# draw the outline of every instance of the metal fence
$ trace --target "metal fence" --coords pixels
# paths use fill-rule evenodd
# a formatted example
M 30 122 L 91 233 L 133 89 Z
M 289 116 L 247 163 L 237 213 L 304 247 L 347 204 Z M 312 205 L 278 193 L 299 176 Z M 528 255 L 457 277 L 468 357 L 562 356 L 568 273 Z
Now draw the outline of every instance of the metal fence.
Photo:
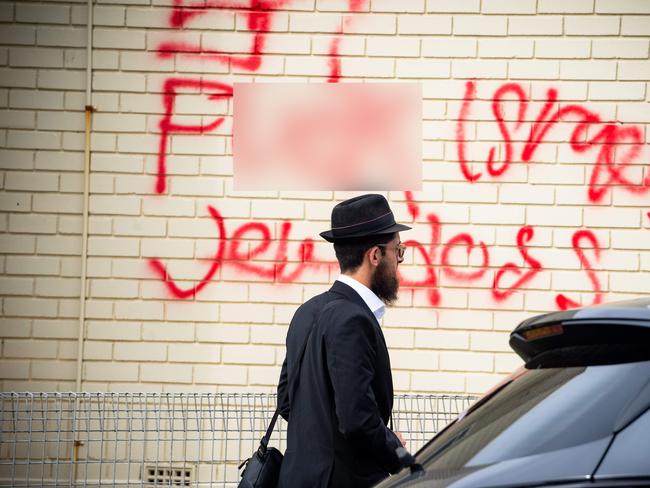
M 238 464 L 255 450 L 275 409 L 275 394 L 204 394 L 90 393 L 0 393 L 0 485 L 5 486 L 110 486 L 114 487 L 187 486 L 231 487 L 237 485 L 239 478 Z M 403 433 L 410 451 L 414 452 L 443 427 L 471 404 L 475 397 L 439 395 L 399 395 L 395 397 L 393 428 Z M 279 420 L 270 444 L 284 451 L 286 440 L 286 422 Z

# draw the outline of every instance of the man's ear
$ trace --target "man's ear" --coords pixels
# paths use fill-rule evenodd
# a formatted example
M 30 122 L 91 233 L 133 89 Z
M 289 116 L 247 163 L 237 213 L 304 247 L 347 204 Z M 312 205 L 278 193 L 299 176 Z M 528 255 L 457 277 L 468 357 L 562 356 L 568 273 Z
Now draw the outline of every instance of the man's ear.
M 368 255 L 371 266 L 375 267 L 379 265 L 380 259 L 380 248 L 376 246 L 374 246 L 368 250 L 367 255 Z

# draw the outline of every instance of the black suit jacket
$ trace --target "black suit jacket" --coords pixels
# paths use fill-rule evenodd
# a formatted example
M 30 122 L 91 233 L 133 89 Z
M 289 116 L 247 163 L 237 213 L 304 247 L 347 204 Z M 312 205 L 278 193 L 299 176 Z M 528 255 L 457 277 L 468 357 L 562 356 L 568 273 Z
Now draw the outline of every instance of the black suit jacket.
M 288 421 L 287 446 L 278 485 L 282 488 L 348 487 L 353 488 L 368 487 L 401 468 L 394 450 L 402 444 L 387 426 L 393 403 L 393 388 L 389 357 L 383 334 L 375 317 L 358 293 L 344 283 L 336 281 L 330 290 L 311 299 L 299 307 L 291 321 L 286 340 L 287 353 L 282 368 L 278 389 L 278 404 L 282 416 Z M 313 331 L 308 341 L 298 377 L 289 386 L 287 378 L 294 378 L 301 348 L 312 327 Z

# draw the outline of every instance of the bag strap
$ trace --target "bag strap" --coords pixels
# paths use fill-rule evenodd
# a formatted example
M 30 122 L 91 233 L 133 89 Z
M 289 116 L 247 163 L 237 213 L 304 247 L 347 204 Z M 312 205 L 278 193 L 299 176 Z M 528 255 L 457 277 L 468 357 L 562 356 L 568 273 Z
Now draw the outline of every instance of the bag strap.
M 277 420 L 279 413 L 279 407 L 276 407 L 274 414 L 265 434 L 261 440 L 259 450 L 262 454 L 266 452 L 268 444 Z M 302 345 L 301 350 L 295 371 L 295 373 L 288 379 L 287 388 L 291 388 L 293 382 L 291 380 L 296 378 L 300 371 L 301 365 L 306 349 L 307 344 L 315 325 L 313 323 Z M 342 300 L 340 298 L 327 303 L 320 311 L 319 316 L 326 310 L 332 307 L 335 302 Z
M 265 434 L 261 439 L 260 448 L 261 453 L 266 452 L 269 441 L 276 423 L 277 419 L 279 415 L 279 407 L 276 407 L 275 411 Z M 299 371 L 301 364 L 306 348 L 307 344 L 312 332 L 314 327 L 312 326 L 309 331 L 303 343 L 300 354 L 297 366 L 297 370 Z M 290 378 L 288 381 L 288 388 L 290 388 L 292 383 Z M 291 378 L 295 378 L 294 374 Z
M 271 421 L 264 436 L 262 438 L 260 444 L 259 450 L 262 454 L 266 452 L 270 438 L 272 434 L 274 428 L 279 414 L 279 408 L 276 408 Z
M 263 447 L 263 451 L 266 451 L 266 449 L 279 414 L 279 407 L 276 407 L 274 414 L 265 434 L 261 441 L 261 447 Z M 309 338 L 313 329 L 313 325 L 309 331 L 303 343 L 298 361 L 298 365 L 297 369 L 299 370 L 306 348 Z M 288 381 L 288 387 L 292 385 L 291 378 Z M 294 375 L 292 378 L 296 376 Z

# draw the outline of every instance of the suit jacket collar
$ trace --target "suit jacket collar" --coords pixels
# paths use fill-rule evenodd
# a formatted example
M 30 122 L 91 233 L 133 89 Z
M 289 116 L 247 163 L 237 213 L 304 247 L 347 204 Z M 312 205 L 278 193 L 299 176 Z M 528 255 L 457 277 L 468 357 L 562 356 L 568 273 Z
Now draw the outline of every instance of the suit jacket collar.
M 329 291 L 337 294 L 341 295 L 351 301 L 360 305 L 378 326 L 380 325 L 374 314 L 365 302 L 357 292 L 353 288 L 346 284 L 342 282 L 337 280 L 333 284 Z
M 369 288 L 360 282 L 348 275 L 341 274 L 336 280 L 348 285 L 362 298 L 378 321 L 381 321 L 386 309 L 385 305 L 377 295 Z

